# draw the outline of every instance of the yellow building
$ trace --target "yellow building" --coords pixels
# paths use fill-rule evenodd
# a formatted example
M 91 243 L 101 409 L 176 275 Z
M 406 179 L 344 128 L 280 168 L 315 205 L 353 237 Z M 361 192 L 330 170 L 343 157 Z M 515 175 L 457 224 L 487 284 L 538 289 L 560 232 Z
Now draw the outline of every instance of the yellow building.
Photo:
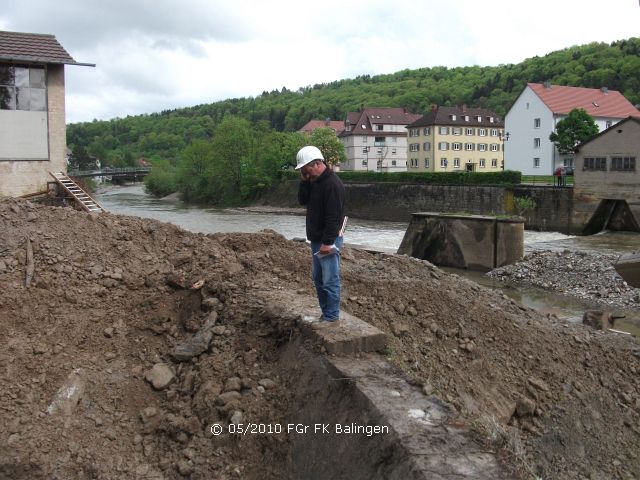
M 429 171 L 433 172 L 456 171 L 466 171 L 489 172 L 502 170 L 504 165 L 503 141 L 504 121 L 489 110 L 476 108 L 468 108 L 464 105 L 455 107 L 445 107 L 434 105 L 431 111 L 406 127 L 408 137 L 407 167 L 408 171 Z

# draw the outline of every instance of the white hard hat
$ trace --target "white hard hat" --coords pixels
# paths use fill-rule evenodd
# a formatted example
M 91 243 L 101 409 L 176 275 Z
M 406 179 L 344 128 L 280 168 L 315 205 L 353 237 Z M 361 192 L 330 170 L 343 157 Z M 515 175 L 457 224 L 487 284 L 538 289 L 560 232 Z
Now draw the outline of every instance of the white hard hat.
M 298 170 L 300 169 L 309 163 L 315 160 L 320 160 L 324 161 L 324 158 L 321 152 L 317 147 L 313 146 L 305 146 L 298 151 L 296 158 L 297 164 L 294 170 Z

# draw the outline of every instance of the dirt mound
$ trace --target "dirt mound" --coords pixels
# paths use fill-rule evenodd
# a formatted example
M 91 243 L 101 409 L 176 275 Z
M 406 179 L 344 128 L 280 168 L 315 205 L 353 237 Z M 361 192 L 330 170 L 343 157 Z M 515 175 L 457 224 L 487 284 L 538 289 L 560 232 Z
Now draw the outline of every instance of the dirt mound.
M 290 389 L 295 387 L 277 363 L 280 346 L 289 339 L 262 314 L 267 297 L 293 290 L 312 295 L 307 245 L 289 241 L 274 233 L 214 235 L 191 234 L 173 226 L 149 220 L 103 214 L 90 215 L 67 209 L 36 206 L 26 202 L 2 201 L 0 205 L 0 328 L 3 340 L 0 400 L 0 477 L 17 478 L 287 478 L 290 452 L 287 435 L 213 436 L 208 432 L 212 423 L 286 421 Z M 500 450 L 504 460 L 524 477 L 563 478 L 637 478 L 640 474 L 640 357 L 636 340 L 563 323 L 517 304 L 503 295 L 444 272 L 423 261 L 400 256 L 376 255 L 346 248 L 343 257 L 343 309 L 392 334 L 387 360 L 403 369 L 410 380 L 455 406 L 462 421 L 473 425 L 488 448 Z M 29 289 L 25 285 L 27 237 L 32 245 L 34 273 Z M 60 405 L 52 402 L 64 391 Z

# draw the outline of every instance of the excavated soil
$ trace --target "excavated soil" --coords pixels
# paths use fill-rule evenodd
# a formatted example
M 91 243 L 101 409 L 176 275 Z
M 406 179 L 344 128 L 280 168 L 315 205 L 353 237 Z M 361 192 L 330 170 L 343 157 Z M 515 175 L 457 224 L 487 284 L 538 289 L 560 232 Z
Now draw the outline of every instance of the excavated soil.
M 307 245 L 287 240 L 275 233 L 207 235 L 193 234 L 161 222 L 107 214 L 93 215 L 14 200 L 0 201 L 0 383 L 0 478 L 156 478 L 288 478 L 290 474 L 290 443 L 287 435 L 210 435 L 210 425 L 248 422 L 287 423 L 291 394 L 297 383 L 279 360 L 281 348 L 297 331 L 288 331 L 268 318 L 269 298 L 295 291 L 313 296 Z M 343 255 L 343 309 L 387 332 L 391 339 L 386 358 L 405 372 L 409 380 L 449 403 L 489 450 L 497 451 L 503 462 L 522 478 L 569 479 L 640 478 L 640 347 L 634 338 L 564 323 L 523 306 L 494 291 L 457 276 L 444 273 L 427 262 L 402 256 L 376 254 L 345 248 Z M 30 243 L 33 254 L 33 276 L 27 253 Z

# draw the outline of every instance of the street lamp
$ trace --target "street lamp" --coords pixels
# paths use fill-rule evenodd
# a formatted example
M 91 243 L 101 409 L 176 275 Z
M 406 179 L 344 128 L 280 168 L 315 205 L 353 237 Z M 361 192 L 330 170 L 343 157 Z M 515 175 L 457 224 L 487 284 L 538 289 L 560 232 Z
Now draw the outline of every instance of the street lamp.
M 501 137 L 502 145 L 502 149 L 503 157 L 501 167 L 502 171 L 503 169 L 504 171 L 505 157 L 504 143 L 509 140 L 510 134 L 509 132 L 505 132 L 503 136 Z
M 366 161 L 367 173 L 369 170 L 368 158 L 369 148 L 371 147 L 366 146 L 368 147 L 364 147 L 363 152 L 365 153 L 366 157 Z

